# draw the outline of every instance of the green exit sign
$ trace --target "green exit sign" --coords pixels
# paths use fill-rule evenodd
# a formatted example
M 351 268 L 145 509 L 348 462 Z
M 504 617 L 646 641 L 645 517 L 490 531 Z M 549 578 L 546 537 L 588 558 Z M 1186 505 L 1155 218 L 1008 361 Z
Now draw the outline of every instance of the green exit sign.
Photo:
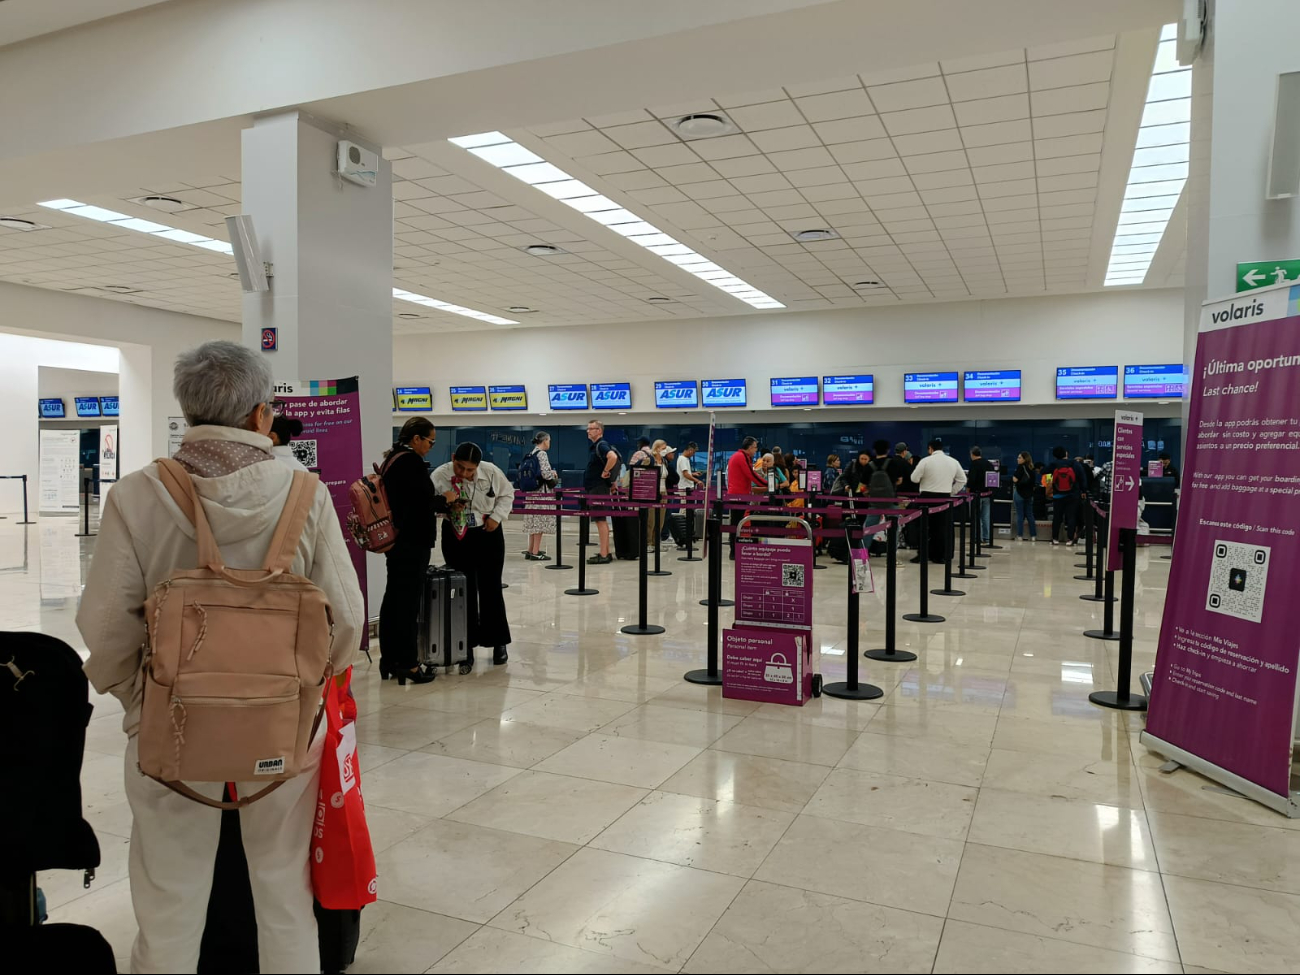
M 1300 260 L 1282 260 L 1280 261 L 1256 261 L 1237 264 L 1236 289 L 1238 293 L 1272 285 L 1290 282 L 1300 282 Z

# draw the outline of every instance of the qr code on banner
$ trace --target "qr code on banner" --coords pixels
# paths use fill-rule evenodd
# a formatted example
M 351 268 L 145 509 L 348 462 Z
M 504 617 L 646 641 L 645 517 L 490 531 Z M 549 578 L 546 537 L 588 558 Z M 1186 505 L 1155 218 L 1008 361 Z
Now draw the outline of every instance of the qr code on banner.
M 803 588 L 805 584 L 805 566 L 795 563 L 782 563 L 782 587 Z
M 294 440 L 289 445 L 294 457 L 309 470 L 316 470 L 318 466 L 318 440 Z
M 1222 540 L 1215 540 L 1206 607 L 1210 611 L 1258 623 L 1262 618 L 1271 552 L 1269 547 Z

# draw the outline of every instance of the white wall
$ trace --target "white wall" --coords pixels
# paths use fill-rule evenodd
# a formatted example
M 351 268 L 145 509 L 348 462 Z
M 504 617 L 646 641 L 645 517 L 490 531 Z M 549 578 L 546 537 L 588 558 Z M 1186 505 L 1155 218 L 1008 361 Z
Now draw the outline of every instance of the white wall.
M 526 384 L 531 413 L 546 412 L 548 383 L 630 381 L 635 414 L 667 419 L 669 411 L 653 411 L 654 380 L 745 377 L 750 410 L 771 413 L 771 419 L 810 420 L 805 411 L 770 409 L 769 379 L 781 376 L 870 373 L 875 376 L 875 407 L 861 409 L 821 408 L 815 416 L 842 419 L 892 414 L 917 418 L 903 403 L 903 372 L 1021 368 L 1024 397 L 1020 405 L 976 404 L 922 409 L 957 416 L 1097 416 L 1112 408 L 1103 403 L 1057 404 L 1054 373 L 1058 366 L 1149 364 L 1182 360 L 1183 308 L 1180 290 L 1135 290 L 1120 293 L 906 305 L 900 307 L 565 328 L 527 328 L 395 337 L 394 375 L 398 385 L 432 385 L 436 415 L 449 417 L 449 385 Z M 518 414 L 459 414 L 457 423 L 501 423 Z M 1161 409 L 1147 402 L 1151 415 L 1176 415 L 1176 407 Z
M 74 415 L 74 397 L 79 396 L 107 396 L 118 395 L 119 389 L 118 369 L 108 372 L 41 366 L 38 371 L 38 393 L 41 398 L 59 397 L 65 400 L 67 413 Z
M 36 508 L 39 466 L 39 425 L 37 401 L 40 395 L 40 374 L 47 367 L 105 373 L 117 371 L 119 355 L 115 348 L 0 333 L 0 415 L 5 419 L 0 425 L 0 474 L 8 476 L 27 474 L 28 478 L 28 500 L 33 512 Z M 0 512 L 14 513 L 22 511 L 22 495 L 18 481 L 0 481 Z M 67 411 L 73 412 L 70 399 Z
M 126 302 L 75 295 L 0 282 L 0 338 L 22 335 L 40 338 L 65 340 L 112 347 L 113 369 L 119 372 L 121 467 L 123 475 L 166 453 L 166 417 L 180 412 L 171 393 L 173 365 L 178 353 L 210 339 L 240 340 L 239 324 L 138 306 Z M 30 395 L 15 391 L 0 375 L 0 416 L 35 416 L 36 362 L 31 362 Z M 11 355 L 0 351 L 0 369 L 12 370 Z M 103 367 L 60 362 L 43 362 L 39 364 L 98 369 Z

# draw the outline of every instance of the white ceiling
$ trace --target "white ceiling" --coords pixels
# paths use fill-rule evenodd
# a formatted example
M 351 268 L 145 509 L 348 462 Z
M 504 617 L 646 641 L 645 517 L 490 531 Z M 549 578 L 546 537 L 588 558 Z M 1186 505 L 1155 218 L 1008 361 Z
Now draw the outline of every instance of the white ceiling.
M 690 101 L 506 131 L 516 140 L 788 306 L 802 310 L 917 301 L 1099 290 L 1116 216 L 1105 181 L 1126 175 L 1135 135 L 1106 130 L 1118 111 L 1140 111 L 1156 37 L 1147 44 L 1120 46 L 1113 35 L 732 95 L 715 91 Z M 536 326 L 755 313 L 752 309 L 468 153 L 442 141 L 386 151 L 394 166 L 395 286 Z M 240 317 L 240 294 L 230 258 L 33 206 L 10 215 L 51 226 L 29 234 L 0 228 L 0 280 L 70 290 L 234 321 Z M 173 181 L 82 198 L 71 185 L 64 195 L 224 239 L 224 216 L 241 211 L 237 174 L 188 174 Z M 394 301 L 395 330 L 410 331 L 482 330 L 483 322 Z M 722 112 L 738 132 L 712 139 L 682 140 L 668 123 L 682 114 Z M 166 216 L 128 202 L 151 192 L 178 197 L 188 209 Z M 789 234 L 814 227 L 836 230 L 840 239 L 801 245 Z M 1182 274 L 1177 262 L 1166 261 L 1149 275 L 1146 286 L 1164 286 Z M 527 243 L 553 243 L 565 253 L 540 259 L 522 252 Z M 1119 71 L 1121 56 L 1147 60 L 1135 70 Z M 539 309 L 535 314 L 510 314 L 512 304 Z
M 166 0 L 0 0 L 0 46 L 6 45 L 157 4 Z

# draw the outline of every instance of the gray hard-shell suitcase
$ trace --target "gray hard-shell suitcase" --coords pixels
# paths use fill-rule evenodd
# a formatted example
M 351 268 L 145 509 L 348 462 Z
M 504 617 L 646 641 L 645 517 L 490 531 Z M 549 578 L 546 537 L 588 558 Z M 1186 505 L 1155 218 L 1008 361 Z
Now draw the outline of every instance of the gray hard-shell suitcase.
M 469 649 L 467 635 L 467 582 L 464 573 L 444 567 L 430 566 L 427 570 L 419 621 L 420 662 L 428 671 L 436 673 L 437 668 L 450 668 L 468 660 Z

